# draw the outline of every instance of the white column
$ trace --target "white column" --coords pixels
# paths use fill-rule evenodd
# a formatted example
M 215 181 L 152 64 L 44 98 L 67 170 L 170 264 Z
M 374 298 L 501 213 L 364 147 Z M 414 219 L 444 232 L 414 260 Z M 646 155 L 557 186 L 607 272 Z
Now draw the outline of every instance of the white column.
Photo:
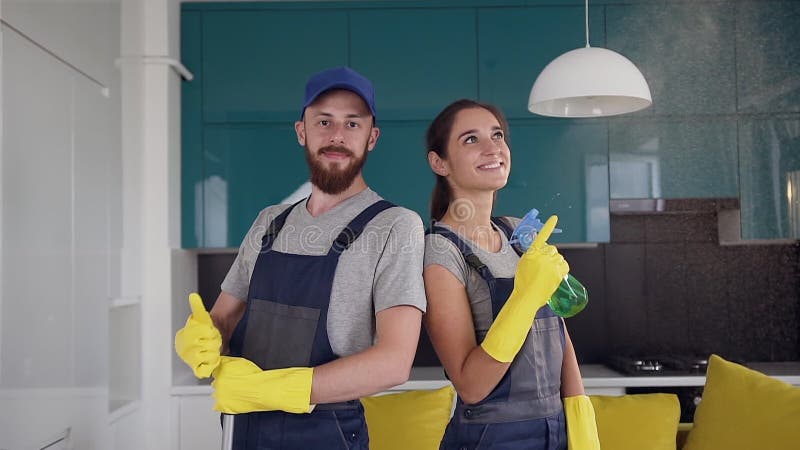
M 172 381 L 172 250 L 180 246 L 180 78 L 167 64 L 149 63 L 137 58 L 144 56 L 164 56 L 179 59 L 179 0 L 123 0 L 123 26 L 122 55 L 125 61 L 121 66 L 123 73 L 123 141 L 124 175 L 125 255 L 123 259 L 123 272 L 130 275 L 123 284 L 129 293 L 135 295 L 138 287 L 141 297 L 141 397 L 142 403 L 141 446 L 125 443 L 125 447 L 158 450 L 169 448 L 177 428 L 171 413 L 170 392 Z

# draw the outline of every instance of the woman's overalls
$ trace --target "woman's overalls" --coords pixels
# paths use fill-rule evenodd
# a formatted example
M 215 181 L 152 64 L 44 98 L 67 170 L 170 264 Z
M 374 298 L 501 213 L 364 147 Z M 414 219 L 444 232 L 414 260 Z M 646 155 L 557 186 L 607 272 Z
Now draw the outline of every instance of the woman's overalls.
M 252 273 L 245 313 L 231 337 L 230 346 L 232 356 L 240 356 L 251 360 L 264 370 L 291 367 L 315 367 L 337 359 L 328 340 L 327 317 L 334 277 L 340 256 L 359 236 L 368 222 L 381 212 L 394 205 L 382 199 L 368 207 L 352 220 L 337 237 L 326 255 L 301 255 L 284 253 L 271 249 L 291 210 L 299 203 L 285 210 L 272 221 L 262 239 L 261 248 Z M 351 449 L 368 450 L 368 437 L 363 408 L 358 399 L 347 402 L 317 405 L 311 414 L 294 414 L 281 411 L 256 412 L 236 415 L 234 427 L 233 448 L 237 450 L 264 450 Z
M 469 405 L 458 398 L 454 414 L 447 427 L 440 448 L 444 450 L 490 449 L 495 450 L 563 450 L 567 449 L 565 422 L 560 391 L 561 369 L 565 337 L 562 322 L 548 306 L 544 306 L 537 313 L 532 327 L 521 349 L 512 362 L 510 367 L 499 383 L 487 397 L 478 403 Z M 491 294 L 492 316 L 496 317 L 513 290 L 514 278 L 495 278 L 490 271 L 471 250 L 469 246 L 453 232 L 445 228 L 435 226 L 428 232 L 441 235 L 455 244 L 470 267 L 474 268 L 487 283 Z M 510 239 L 513 229 L 501 219 L 495 217 L 491 220 Z M 484 340 L 486 332 L 478 332 L 476 323 L 476 337 L 478 344 Z

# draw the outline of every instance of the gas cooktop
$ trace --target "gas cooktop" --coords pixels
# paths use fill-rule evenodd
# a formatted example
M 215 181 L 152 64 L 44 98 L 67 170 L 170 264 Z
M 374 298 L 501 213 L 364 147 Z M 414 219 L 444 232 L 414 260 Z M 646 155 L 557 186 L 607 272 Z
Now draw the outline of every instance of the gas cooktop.
M 607 361 L 607 366 L 625 375 L 638 376 L 673 376 L 704 375 L 706 371 L 708 363 L 707 357 L 683 355 L 667 355 L 612 356 Z

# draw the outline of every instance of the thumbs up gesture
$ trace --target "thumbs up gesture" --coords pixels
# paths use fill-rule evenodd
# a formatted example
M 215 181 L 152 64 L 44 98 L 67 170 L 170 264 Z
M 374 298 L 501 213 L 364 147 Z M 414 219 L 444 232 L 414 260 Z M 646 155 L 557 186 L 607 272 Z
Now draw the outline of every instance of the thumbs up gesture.
M 537 299 L 537 308 L 543 306 L 558 287 L 561 281 L 569 271 L 569 265 L 555 247 L 546 243 L 555 227 L 557 220 L 557 216 L 551 216 L 537 235 L 531 246 L 521 258 L 517 267 L 514 284 L 514 291 L 519 290 L 521 294 Z
M 210 314 L 206 311 L 201 298 L 198 294 L 193 293 L 188 297 L 192 313 L 188 318 L 185 326 L 176 333 L 175 340 L 175 350 L 180 357 L 193 371 L 197 378 L 204 378 L 209 377 L 214 369 L 219 365 L 221 358 L 220 351 L 222 344 L 221 334 L 213 324 Z

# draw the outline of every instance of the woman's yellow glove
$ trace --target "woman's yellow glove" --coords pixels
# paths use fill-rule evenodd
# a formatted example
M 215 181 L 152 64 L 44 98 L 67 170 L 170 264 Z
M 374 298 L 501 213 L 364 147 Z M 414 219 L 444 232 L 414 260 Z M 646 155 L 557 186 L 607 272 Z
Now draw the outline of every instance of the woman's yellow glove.
M 600 450 L 600 446 L 594 409 L 588 396 L 584 395 L 568 397 L 563 399 L 567 427 L 568 447 L 569 450 Z
M 180 357 L 193 371 L 197 378 L 208 378 L 220 362 L 220 351 L 222 344 L 222 338 L 220 333 L 214 325 L 209 314 L 204 308 L 202 300 L 198 294 L 193 293 L 188 296 L 192 313 L 187 320 L 186 325 L 175 334 L 175 350 Z
M 555 248 L 546 242 L 556 225 L 557 217 L 552 215 L 547 221 L 528 250 L 521 257 L 516 270 L 513 291 L 491 326 L 481 346 L 491 357 L 500 362 L 511 362 L 520 349 L 531 327 L 537 311 L 544 306 L 569 271 L 568 264 Z
M 312 384 L 313 368 L 303 367 L 276 369 L 263 371 L 254 363 L 244 358 L 223 356 L 220 364 L 214 372 L 213 391 L 212 396 L 215 400 L 214 410 L 225 413 L 234 414 L 264 411 L 280 410 L 292 413 L 307 413 L 311 411 L 310 399 Z

